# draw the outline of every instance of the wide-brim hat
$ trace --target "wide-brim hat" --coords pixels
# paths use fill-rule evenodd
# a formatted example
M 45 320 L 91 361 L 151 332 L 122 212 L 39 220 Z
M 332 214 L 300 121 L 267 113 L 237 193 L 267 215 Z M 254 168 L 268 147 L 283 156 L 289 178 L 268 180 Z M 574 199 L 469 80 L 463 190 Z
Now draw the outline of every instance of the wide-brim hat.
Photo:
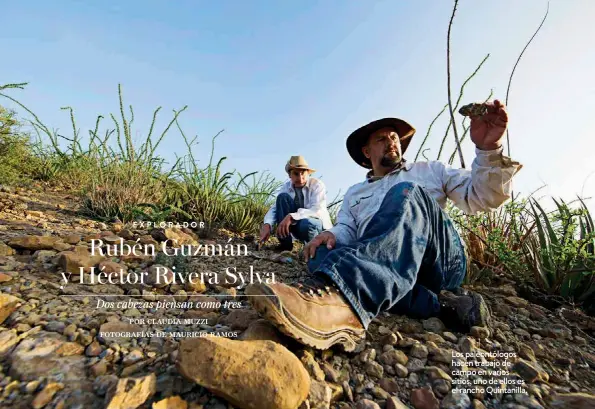
M 369 159 L 362 153 L 362 148 L 367 142 L 370 135 L 379 130 L 386 127 L 393 128 L 399 136 L 402 152 L 404 154 L 415 132 L 415 128 L 405 121 L 398 118 L 384 118 L 374 121 L 357 129 L 347 138 L 346 142 L 347 150 L 354 161 L 364 168 L 371 169 L 372 165 Z
M 285 169 L 286 172 L 288 173 L 293 169 L 307 170 L 309 173 L 313 173 L 317 170 L 310 168 L 307 162 L 303 156 L 291 156 L 291 157 L 286 164 Z

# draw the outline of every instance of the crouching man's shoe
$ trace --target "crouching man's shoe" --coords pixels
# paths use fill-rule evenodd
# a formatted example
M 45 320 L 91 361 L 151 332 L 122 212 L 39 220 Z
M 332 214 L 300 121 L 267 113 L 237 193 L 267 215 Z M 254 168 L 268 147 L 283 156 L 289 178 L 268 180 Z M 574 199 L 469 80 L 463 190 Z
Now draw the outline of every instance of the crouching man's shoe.
M 440 308 L 440 318 L 446 326 L 454 330 L 466 333 L 474 326 L 487 327 L 491 327 L 491 317 L 489 309 L 482 296 L 472 291 L 458 289 L 453 292 L 446 291 L 442 291 L 439 296 Z
M 327 349 L 336 344 L 342 345 L 345 351 L 353 351 L 356 347 L 358 342 L 365 338 L 365 331 L 358 317 L 336 287 L 322 278 L 312 276 L 295 285 L 288 285 L 280 283 L 270 284 L 253 284 L 248 286 L 245 292 L 254 308 L 277 327 L 281 331 L 302 343 L 318 349 Z
M 276 246 L 275 246 L 273 250 L 276 252 L 291 251 L 293 250 L 293 242 L 291 241 L 287 242 L 285 241 L 283 242 L 282 242 Z

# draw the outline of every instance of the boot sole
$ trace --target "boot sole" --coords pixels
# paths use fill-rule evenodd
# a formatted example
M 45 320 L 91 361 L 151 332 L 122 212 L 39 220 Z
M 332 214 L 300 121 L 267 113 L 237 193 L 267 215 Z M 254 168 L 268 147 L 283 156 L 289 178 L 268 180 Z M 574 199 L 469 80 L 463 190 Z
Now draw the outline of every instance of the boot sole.
M 268 287 L 264 286 L 253 287 L 249 294 L 248 287 L 246 290 L 246 295 L 260 295 L 258 296 L 249 298 L 251 304 L 257 311 L 268 318 L 283 333 L 291 337 L 308 346 L 321 350 L 326 350 L 336 344 L 341 345 L 345 352 L 350 352 L 356 349 L 358 342 L 365 339 L 365 330 L 358 331 L 345 328 L 331 332 L 321 332 L 305 326 L 288 311 L 284 307 L 279 297 L 274 294 Z M 260 290 L 254 291 L 257 287 Z

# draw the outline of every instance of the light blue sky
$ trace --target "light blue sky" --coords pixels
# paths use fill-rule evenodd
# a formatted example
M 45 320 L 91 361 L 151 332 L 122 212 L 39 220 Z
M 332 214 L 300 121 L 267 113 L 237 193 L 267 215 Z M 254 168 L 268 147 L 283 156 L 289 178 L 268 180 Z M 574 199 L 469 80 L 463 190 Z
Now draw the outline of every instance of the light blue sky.
M 117 84 L 122 83 L 126 102 L 135 106 L 134 137 L 140 141 L 148 128 L 154 107 L 163 106 L 158 124 L 162 127 L 171 117 L 171 110 L 189 105 L 180 122 L 189 135 L 200 135 L 199 158 L 206 160 L 212 135 L 225 128 L 216 147 L 216 156 L 228 156 L 227 166 L 243 172 L 267 169 L 284 179 L 283 166 L 290 155 L 303 154 L 327 184 L 330 198 L 362 179 L 366 171 L 352 162 L 345 149 L 345 137 L 358 126 L 383 116 L 400 116 L 419 129 L 405 157 L 412 161 L 431 120 L 446 102 L 446 35 L 452 1 L 427 0 L 353 1 L 348 0 L 300 1 L 92 1 L 12 1 L 2 6 L 2 64 L 0 83 L 30 82 L 25 91 L 11 92 L 41 117 L 49 125 L 69 135 L 69 116 L 59 107 L 72 106 L 83 134 L 94 125 L 96 114 L 118 113 Z M 549 19 L 523 58 L 514 77 L 509 104 L 512 157 L 525 165 L 515 180 L 515 190 L 527 193 L 547 183 L 542 192 L 572 200 L 577 193 L 595 197 L 595 50 L 595 2 L 590 0 L 551 0 Z M 465 91 L 464 103 L 485 99 L 492 88 L 495 96 L 504 101 L 509 74 L 521 50 L 540 22 L 548 4 L 545 0 L 460 1 L 453 29 L 452 44 L 453 93 L 489 52 L 490 58 Z M 448 117 L 443 115 L 428 141 L 428 157 L 435 160 Z M 159 153 L 173 160 L 173 152 L 184 153 L 183 141 L 175 131 L 166 138 Z M 465 141 L 464 148 L 468 165 L 474 156 L 471 141 Z M 449 156 L 454 144 L 447 144 Z

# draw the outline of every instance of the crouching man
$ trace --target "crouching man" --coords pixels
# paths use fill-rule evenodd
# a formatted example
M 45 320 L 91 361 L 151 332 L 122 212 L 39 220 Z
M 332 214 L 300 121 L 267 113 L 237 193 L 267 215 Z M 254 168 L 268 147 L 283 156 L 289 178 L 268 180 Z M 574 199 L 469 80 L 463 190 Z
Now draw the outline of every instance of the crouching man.
M 332 224 L 326 202 L 326 188 L 323 182 L 310 176 L 316 170 L 310 168 L 303 156 L 291 156 L 284 169 L 288 173 L 289 179 L 281 187 L 277 193 L 276 202 L 269 210 L 265 216 L 264 221 L 260 234 L 260 243 L 265 242 L 271 236 L 272 226 L 277 225 L 276 234 L 280 244 L 275 250 L 281 251 L 293 249 L 293 237 L 304 243 L 308 242 L 325 229 L 331 228 Z
M 247 295 L 267 295 L 248 298 L 256 309 L 284 332 L 303 343 L 324 350 L 339 343 L 349 352 L 365 337 L 365 331 L 374 317 L 385 311 L 403 314 L 416 318 L 440 317 L 446 325 L 457 331 L 468 332 L 472 326 L 490 326 L 490 314 L 483 298 L 478 294 L 460 288 L 467 270 L 467 257 L 464 243 L 444 209 L 447 199 L 469 214 L 496 209 L 510 197 L 512 178 L 523 166 L 503 155 L 502 141 L 508 119 L 505 107 L 498 100 L 488 104 L 487 112 L 480 116 L 471 116 L 471 138 L 476 146 L 476 155 L 471 170 L 454 169 L 437 161 L 408 163 L 402 158 L 416 130 L 405 121 L 395 118 L 380 119 L 364 126 L 351 134 L 347 140 L 347 150 L 354 161 L 369 170 L 365 181 L 350 187 L 346 194 L 335 226 L 314 238 L 305 249 L 310 275 L 296 284 L 252 285 L 245 290 Z

